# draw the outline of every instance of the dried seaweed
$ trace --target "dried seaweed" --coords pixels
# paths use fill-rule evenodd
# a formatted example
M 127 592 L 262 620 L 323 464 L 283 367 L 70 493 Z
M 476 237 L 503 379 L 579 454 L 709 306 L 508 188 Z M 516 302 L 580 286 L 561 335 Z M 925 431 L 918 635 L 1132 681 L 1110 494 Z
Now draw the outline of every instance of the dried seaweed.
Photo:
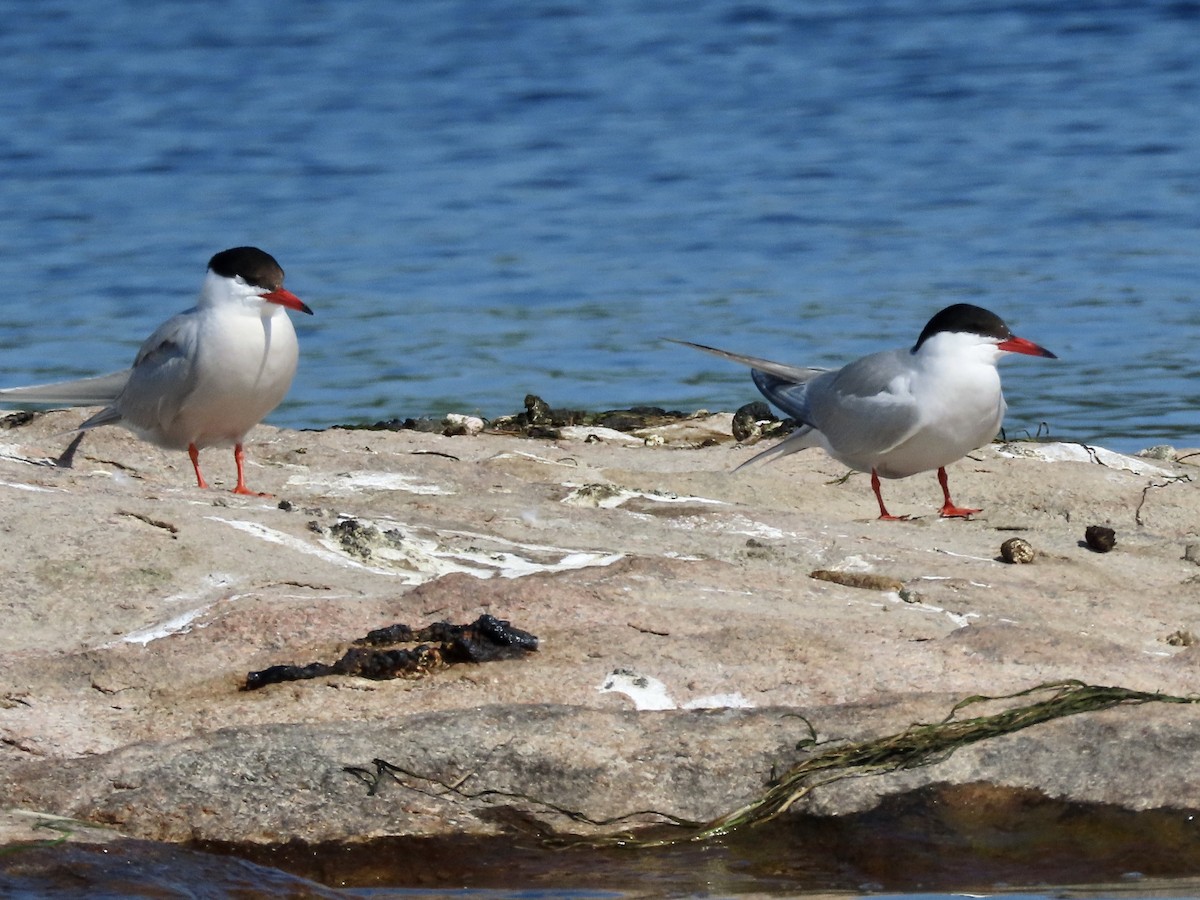
M 1129 705 L 1157 702 L 1181 704 L 1200 703 L 1200 696 L 1184 697 L 1090 684 L 1073 680 L 1041 684 L 1026 690 L 1002 696 L 971 696 L 957 703 L 941 722 L 913 724 L 899 733 L 868 740 L 820 745 L 810 724 L 811 739 L 800 745 L 811 754 L 779 776 L 755 799 L 733 811 L 703 823 L 684 820 L 663 812 L 647 810 L 601 820 L 522 793 L 490 789 L 467 791 L 462 786 L 468 775 L 452 784 L 414 773 L 381 759 L 373 760 L 373 771 L 363 767 L 347 767 L 346 771 L 361 778 L 374 794 L 385 777 L 397 780 L 400 775 L 436 784 L 446 792 L 470 799 L 507 797 L 526 801 L 574 820 L 603 828 L 633 818 L 657 817 L 661 825 L 653 831 L 638 833 L 629 828 L 615 834 L 542 836 L 548 844 L 565 845 L 617 846 L 643 848 L 710 840 L 743 828 L 756 826 L 776 818 L 818 788 L 843 779 L 887 774 L 942 762 L 962 747 L 1073 715 Z M 995 713 L 967 719 L 956 718 L 961 711 L 976 704 L 1023 698 L 1046 693 L 1050 696 Z
M 972 696 L 958 702 L 942 722 L 912 725 L 900 733 L 870 740 L 840 744 L 810 755 L 780 777 L 758 798 L 738 809 L 710 821 L 681 840 L 704 840 L 774 819 L 817 788 L 845 778 L 885 774 L 930 765 L 946 759 L 958 748 L 1075 714 L 1102 710 L 1121 705 L 1155 702 L 1176 703 L 1200 703 L 1200 697 L 1183 697 L 1098 685 L 1072 680 L 1039 685 L 1024 691 L 998 697 Z M 978 703 L 1019 698 L 1050 691 L 1047 698 L 992 714 L 968 719 L 955 718 L 961 710 Z
M 858 572 L 849 572 L 833 570 L 815 570 L 810 573 L 809 577 L 817 580 L 821 580 L 846 586 L 876 591 L 891 592 L 901 592 L 904 588 L 904 583 L 897 578 L 870 573 Z
M 553 408 L 540 397 L 529 393 L 524 400 L 524 412 L 498 418 L 491 423 L 491 429 L 496 432 L 522 435 L 528 437 L 557 438 L 561 427 L 578 425 L 610 428 L 618 431 L 627 432 L 642 428 L 662 425 L 690 418 L 690 414 L 680 411 L 670 411 L 657 407 L 641 406 L 624 409 L 592 412 L 582 410 Z
M 358 640 L 341 658 L 331 664 L 316 662 L 304 665 L 278 665 L 247 674 L 243 690 L 253 690 L 272 684 L 337 675 L 354 675 L 374 680 L 381 680 L 425 674 L 434 669 L 465 662 L 479 663 L 514 658 L 538 649 L 538 638 L 490 615 L 483 615 L 470 625 L 454 625 L 442 621 L 416 630 L 402 623 L 374 630 Z M 390 646 L 403 643 L 417 643 L 412 649 Z

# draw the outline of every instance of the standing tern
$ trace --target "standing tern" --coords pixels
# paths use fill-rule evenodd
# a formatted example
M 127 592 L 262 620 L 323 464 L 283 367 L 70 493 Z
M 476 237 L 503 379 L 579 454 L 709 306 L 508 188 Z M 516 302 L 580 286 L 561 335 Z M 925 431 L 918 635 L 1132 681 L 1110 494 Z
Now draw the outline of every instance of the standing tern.
M 237 247 L 213 255 L 196 306 L 167 320 L 142 344 L 131 369 L 93 378 L 0 390 L 0 402 L 64 404 L 70 406 L 104 405 L 103 409 L 80 424 L 79 432 L 110 423 L 122 425 L 143 439 L 167 449 L 188 450 L 199 488 L 208 488 L 199 466 L 199 449 L 212 446 L 233 446 L 237 473 L 236 494 L 255 494 L 245 485 L 243 441 L 247 433 L 284 399 L 297 369 L 298 342 L 285 308 L 312 315 L 311 309 L 283 286 L 284 272 L 273 257 L 256 247 Z
M 789 437 L 737 467 L 771 460 L 814 446 L 822 447 L 830 456 L 853 469 L 870 473 L 882 520 L 903 519 L 887 512 L 880 490 L 880 477 L 894 479 L 936 469 L 945 500 L 939 514 L 944 517 L 967 517 L 981 510 L 955 506 L 951 499 L 945 467 L 993 439 L 999 431 L 1006 408 L 996 364 L 1008 352 L 1056 359 L 1052 352 L 1013 333 L 998 315 L 972 304 L 954 304 L 931 317 L 914 346 L 871 354 L 836 370 L 796 367 L 683 341 L 674 341 L 751 367 L 754 383 L 767 399 L 801 423 Z

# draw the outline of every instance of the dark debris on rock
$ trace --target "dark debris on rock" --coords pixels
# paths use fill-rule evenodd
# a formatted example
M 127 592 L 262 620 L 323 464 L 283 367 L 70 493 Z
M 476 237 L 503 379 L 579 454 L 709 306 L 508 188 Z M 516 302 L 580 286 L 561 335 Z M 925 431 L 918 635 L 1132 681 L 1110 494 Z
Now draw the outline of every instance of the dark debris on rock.
M 461 625 L 439 622 L 417 630 L 401 623 L 372 631 L 359 640 L 338 660 L 331 664 L 316 662 L 304 665 L 278 665 L 247 674 L 243 690 L 253 690 L 272 684 L 337 675 L 353 675 L 374 680 L 385 680 L 405 676 L 423 675 L 434 669 L 465 662 L 478 663 L 512 659 L 538 649 L 537 637 L 491 615 L 483 615 L 471 624 Z M 391 645 L 415 642 L 415 647 L 402 649 Z
M 9 430 L 30 424 L 45 415 L 45 412 L 27 411 L 20 411 L 0 416 L 0 429 Z
M 487 423 L 487 428 L 494 433 L 518 435 L 526 437 L 555 439 L 559 437 L 558 428 L 575 425 L 605 427 L 624 432 L 666 424 L 690 418 L 693 414 L 650 406 L 641 406 L 597 412 L 574 409 L 554 409 L 540 397 L 530 394 L 525 396 L 523 412 L 499 417 Z M 439 418 L 432 417 L 402 418 L 397 417 L 368 424 L 342 424 L 334 427 L 347 430 L 386 431 L 400 431 L 405 430 L 441 434 L 449 436 L 463 433 L 463 426 L 449 417 Z
M 779 420 L 764 401 L 754 401 L 739 408 L 734 414 L 732 424 L 732 434 L 737 441 L 742 443 L 764 437 L 785 436 L 797 427 L 799 423 L 792 419 Z
M 626 433 L 670 424 L 691 418 L 697 414 L 653 406 L 640 406 L 596 412 L 578 409 L 552 407 L 538 395 L 528 394 L 524 400 L 524 411 L 499 417 L 485 423 L 486 429 L 492 433 L 553 440 L 561 437 L 559 429 L 570 426 L 603 427 Z M 740 407 L 735 414 L 732 432 L 736 440 L 743 442 L 764 437 L 785 436 L 799 424 L 792 419 L 778 419 L 764 402 L 756 401 Z M 452 436 L 464 433 L 464 426 L 452 417 L 397 417 L 369 424 L 341 424 L 333 427 L 346 430 L 381 431 L 414 431 Z
M 491 430 L 501 433 L 518 434 L 525 436 L 553 438 L 558 437 L 557 429 L 569 426 L 589 426 L 604 427 L 624 432 L 666 424 L 690 418 L 691 414 L 679 411 L 669 411 L 659 407 L 641 406 L 598 412 L 570 409 L 555 409 L 538 396 L 529 393 L 524 399 L 525 412 L 498 418 L 491 423 Z
M 376 431 L 400 431 L 407 430 L 428 433 L 443 434 L 449 426 L 445 418 L 421 417 L 409 417 L 404 419 L 396 418 L 378 421 L 372 424 L 346 424 L 335 426 L 340 429 L 349 430 Z

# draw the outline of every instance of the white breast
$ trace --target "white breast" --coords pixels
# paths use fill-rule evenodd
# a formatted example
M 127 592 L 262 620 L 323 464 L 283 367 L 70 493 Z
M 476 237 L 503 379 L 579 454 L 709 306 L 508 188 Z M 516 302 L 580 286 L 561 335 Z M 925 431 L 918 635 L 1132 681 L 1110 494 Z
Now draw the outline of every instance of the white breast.
M 882 478 L 899 478 L 949 465 L 993 439 L 1001 426 L 1006 407 L 992 349 L 985 346 L 980 354 L 933 353 L 921 358 L 911 380 L 911 399 L 918 411 L 918 422 L 910 437 L 880 456 L 874 467 Z

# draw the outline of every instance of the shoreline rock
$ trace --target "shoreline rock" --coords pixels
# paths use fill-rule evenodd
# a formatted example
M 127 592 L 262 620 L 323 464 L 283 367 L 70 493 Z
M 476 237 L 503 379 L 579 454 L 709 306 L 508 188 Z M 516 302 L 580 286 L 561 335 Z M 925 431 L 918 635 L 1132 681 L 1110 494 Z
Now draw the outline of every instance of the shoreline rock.
M 888 502 L 913 520 L 878 523 L 867 484 L 816 450 L 734 477 L 728 473 L 755 450 L 732 442 L 730 413 L 677 418 L 616 435 L 598 423 L 558 426 L 555 438 L 349 430 L 300 432 L 261 428 L 252 433 L 255 482 L 276 498 L 244 498 L 191 486 L 186 457 L 159 451 L 114 428 L 87 435 L 70 470 L 42 464 L 60 454 L 81 414 L 74 410 L 13 420 L 0 435 L 0 493 L 5 497 L 4 632 L 0 637 L 0 771 L 9 805 L 116 826 L 119 833 L 164 840 L 315 841 L 383 834 L 495 833 L 496 808 L 519 800 L 431 794 L 386 778 L 375 795 L 352 769 L 370 769 L 374 758 L 453 784 L 539 797 L 598 819 L 649 808 L 705 819 L 742 804 L 800 755 L 808 720 L 824 739 L 850 739 L 940 719 L 964 696 L 1006 694 L 1063 678 L 1180 695 L 1200 694 L 1200 573 L 1195 562 L 1200 499 L 1188 453 L 1132 458 L 1078 445 L 992 444 L 953 467 L 957 499 L 986 509 L 971 521 L 939 520 L 933 474 L 889 483 Z M 1011 785 L 1079 801 L 1200 809 L 1200 716 L 1195 708 L 1150 704 L 1076 716 L 962 749 L 935 766 L 818 789 L 802 809 L 831 814 L 870 807 L 885 795 L 932 783 Z M 540 637 L 540 648 L 526 658 L 432 670 L 422 676 L 381 682 L 345 675 L 239 691 L 246 673 L 307 659 L 337 660 L 365 632 L 397 623 L 470 622 L 488 614 Z M 1003 562 L 1000 545 L 1018 535 L 1037 552 L 1023 566 Z M 1093 524 L 1114 530 L 1116 543 L 1103 555 L 1086 547 L 1085 530 Z M 604 688 L 618 669 L 653 689 L 652 695 Z M 3 840 L 19 839 L 22 819 L 10 819 Z M 213 466 L 214 483 L 233 480 Z

